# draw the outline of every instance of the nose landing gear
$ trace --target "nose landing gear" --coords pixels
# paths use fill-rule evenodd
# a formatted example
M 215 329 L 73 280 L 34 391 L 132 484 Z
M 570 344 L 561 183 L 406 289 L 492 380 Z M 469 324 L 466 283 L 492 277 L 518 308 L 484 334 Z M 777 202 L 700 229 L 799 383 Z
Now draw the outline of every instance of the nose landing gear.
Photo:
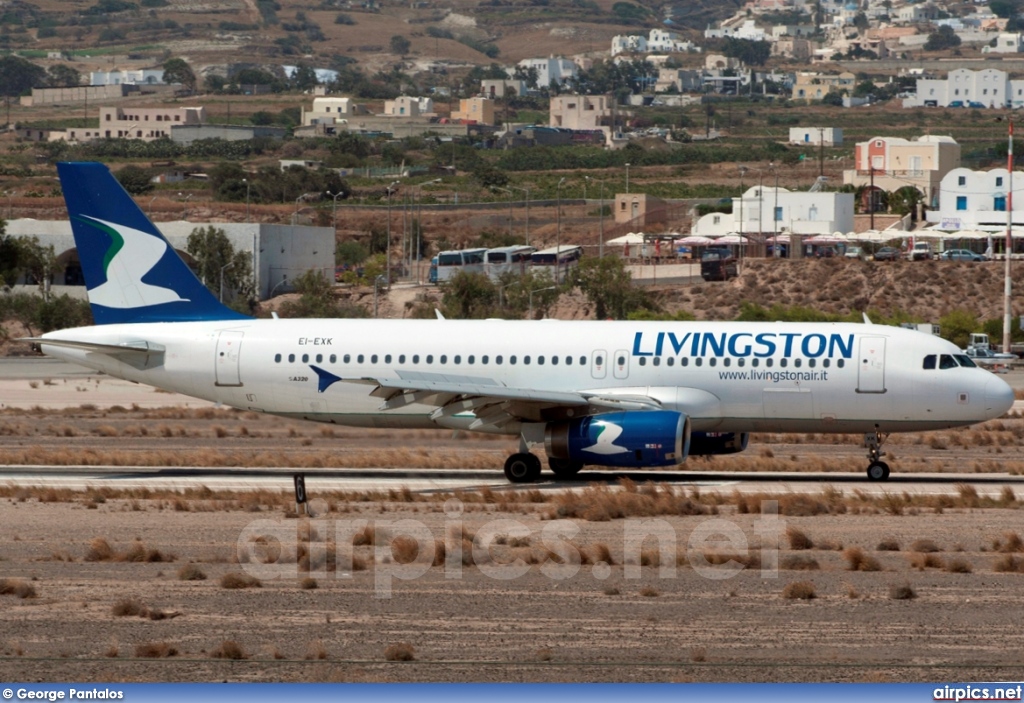
M 864 438 L 864 445 L 868 450 L 869 465 L 867 469 L 867 475 L 870 481 L 883 481 L 888 479 L 890 473 L 890 469 L 887 463 L 880 459 L 886 454 L 880 449 L 888 435 L 879 433 L 876 426 L 876 432 L 865 433 Z

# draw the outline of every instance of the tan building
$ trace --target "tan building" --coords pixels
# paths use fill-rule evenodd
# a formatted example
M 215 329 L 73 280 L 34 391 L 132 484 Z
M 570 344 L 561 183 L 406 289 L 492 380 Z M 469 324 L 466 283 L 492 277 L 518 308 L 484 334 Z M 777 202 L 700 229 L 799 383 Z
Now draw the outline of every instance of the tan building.
M 668 219 L 667 205 L 664 200 L 641 193 L 629 194 L 620 193 L 615 195 L 614 214 L 614 220 L 616 224 L 627 224 L 638 229 L 652 227 L 666 224 Z
M 776 56 L 789 58 L 799 62 L 806 62 L 810 60 L 811 54 L 811 46 L 807 39 L 801 37 L 783 36 L 773 43 L 771 47 L 771 55 Z
M 811 72 L 801 72 L 796 74 L 792 90 L 792 99 L 809 102 L 823 99 L 828 94 L 834 92 L 843 92 L 852 93 L 856 83 L 856 76 L 851 72 L 845 72 L 838 74 L 822 74 Z
M 549 126 L 558 127 L 576 130 L 595 130 L 610 126 L 613 114 L 608 96 L 601 95 L 597 96 L 563 95 L 550 98 L 550 109 Z
M 171 126 L 192 125 L 203 125 L 207 119 L 204 107 L 155 108 L 143 108 L 101 107 L 98 128 L 73 128 L 60 132 L 54 132 L 49 135 L 49 141 L 57 141 L 61 140 L 83 142 L 99 139 L 119 138 L 152 141 L 163 138 L 171 139 Z
M 384 114 L 388 116 L 401 117 L 416 117 L 420 115 L 420 99 L 408 96 L 401 96 L 392 100 L 385 100 Z
M 459 110 L 451 112 L 451 120 L 461 120 L 466 122 L 487 125 L 495 125 L 494 101 L 488 98 L 478 97 L 461 99 Z
M 319 125 L 332 125 L 343 122 L 355 115 L 367 114 L 364 107 L 355 103 L 351 98 L 337 97 L 315 97 L 311 110 L 302 109 L 302 126 Z
M 892 137 L 876 137 L 866 142 L 857 143 L 855 149 L 855 169 L 844 170 L 844 184 L 869 187 L 873 180 L 874 188 L 891 192 L 908 185 L 916 186 L 924 195 L 929 204 L 937 194 L 942 178 L 952 170 L 960 166 L 961 147 L 952 137 L 946 136 L 925 135 L 912 140 Z

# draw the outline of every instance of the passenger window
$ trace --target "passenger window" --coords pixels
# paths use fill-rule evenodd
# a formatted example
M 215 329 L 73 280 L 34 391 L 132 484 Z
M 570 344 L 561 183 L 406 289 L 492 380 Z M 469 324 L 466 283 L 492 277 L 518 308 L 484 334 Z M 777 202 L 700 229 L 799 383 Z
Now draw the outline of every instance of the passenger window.
M 363 354 L 359 354 L 357 358 L 357 362 L 360 364 L 364 363 L 364 356 Z
M 796 368 L 800 368 L 802 363 L 802 359 L 798 358 L 794 360 L 794 365 Z
M 543 355 L 539 355 L 537 361 L 538 365 L 543 365 L 545 357 Z
M 289 354 L 288 359 L 289 363 L 294 363 L 295 361 L 295 354 Z
M 489 356 L 487 355 L 483 355 L 481 359 L 481 363 L 485 365 L 489 364 Z
M 823 364 L 822 364 L 824 368 L 829 368 L 830 366 L 830 359 L 825 359 L 823 360 Z
M 318 363 L 322 363 L 323 358 L 322 354 L 317 354 L 316 357 L 316 362 Z
M 713 367 L 717 365 L 717 358 L 713 357 L 709 359 L 709 365 Z
M 472 355 L 470 355 L 467 360 L 467 363 L 471 365 L 475 363 L 475 357 Z
M 579 364 L 582 366 L 586 366 L 586 358 L 585 356 L 581 356 L 579 360 Z
M 689 365 L 689 360 L 687 357 L 683 357 L 680 361 L 681 366 L 685 367 Z
M 461 362 L 461 356 L 459 355 L 455 355 L 454 359 L 454 363 L 456 364 L 460 364 Z
M 695 365 L 699 367 L 702 366 L 703 360 L 700 356 L 695 359 Z
M 275 361 L 275 363 L 280 363 L 282 359 L 282 355 L 279 353 L 277 354 L 276 354 L 274 359 Z
M 617 360 L 617 364 L 620 366 L 625 366 L 626 361 L 624 356 L 620 356 Z
M 666 362 L 669 367 L 674 366 L 675 358 L 673 357 L 669 357 Z
M 939 367 L 944 370 L 959 367 L 952 355 L 942 354 L 939 360 Z
M 765 361 L 765 366 L 769 368 L 773 367 L 773 359 L 768 357 Z
M 337 361 L 337 357 L 335 354 L 331 354 L 329 358 L 329 360 L 331 364 L 335 364 Z
M 816 364 L 816 360 L 811 358 L 808 362 L 808 366 L 811 368 L 815 368 Z
M 654 357 L 653 360 L 653 365 L 656 366 L 660 366 L 661 361 L 661 357 Z
M 448 363 L 447 362 L 447 356 L 445 355 L 441 355 L 439 361 L 439 363 L 444 364 Z M 432 363 L 432 356 L 428 356 L 427 359 L 427 363 Z
M 419 362 L 419 355 L 413 355 L 412 358 L 412 363 L 414 364 L 418 364 Z
M 510 356 L 510 363 L 511 365 L 515 365 L 517 362 L 517 358 L 515 355 L 511 355 L 513 356 Z
M 351 357 L 349 354 L 345 354 L 343 360 L 345 364 L 349 364 L 351 359 Z
M 523 357 L 523 361 L 524 365 L 529 365 L 530 363 L 531 358 L 528 354 Z
M 936 367 L 936 362 L 937 358 L 935 354 L 924 356 L 923 367 L 924 370 L 934 370 Z
M 551 358 L 551 364 L 553 365 L 557 365 L 558 363 L 558 357 L 554 355 Z
M 378 361 L 378 355 L 375 354 L 371 356 L 371 363 L 376 364 Z
M 401 355 L 399 355 L 399 362 L 400 364 L 404 364 L 405 362 L 405 355 L 403 354 Z
M 499 355 L 495 357 L 495 363 L 500 366 L 503 362 L 503 356 Z
M 638 360 L 639 365 L 642 366 L 646 366 L 646 361 L 647 361 L 646 357 L 640 357 Z
M 384 360 L 386 364 L 390 364 L 392 360 L 392 356 L 390 354 L 386 354 L 388 355 L 385 355 Z
M 309 359 L 309 355 L 307 354 L 303 354 L 302 357 L 302 363 L 308 363 Z
M 727 367 L 731 366 L 731 359 L 727 357 L 723 361 L 723 365 Z
M 426 363 L 428 364 L 432 364 L 433 362 L 433 355 L 427 355 L 426 358 Z M 441 363 L 444 363 L 446 358 L 443 354 L 440 359 Z
M 595 357 L 595 364 L 599 366 L 603 365 L 604 361 L 602 356 L 598 355 L 600 356 Z
M 737 362 L 738 366 L 740 367 L 744 367 L 745 365 L 745 359 L 743 358 L 739 358 Z
M 760 359 L 756 358 L 752 358 L 752 367 L 758 367 L 760 364 Z
M 780 367 L 785 368 L 788 366 L 788 359 L 784 358 L 783 357 L 780 361 Z
M 845 364 L 845 360 L 843 359 L 838 359 L 837 362 L 837 368 L 844 368 Z
M 565 360 L 565 364 L 568 365 L 572 365 L 574 359 L 570 356 L 566 356 Z

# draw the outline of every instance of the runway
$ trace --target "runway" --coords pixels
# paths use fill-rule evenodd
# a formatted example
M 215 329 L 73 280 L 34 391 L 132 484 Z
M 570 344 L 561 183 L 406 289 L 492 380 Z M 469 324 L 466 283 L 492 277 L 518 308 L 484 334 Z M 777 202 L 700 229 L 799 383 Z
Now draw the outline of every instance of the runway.
M 318 491 L 384 491 L 406 489 L 418 492 L 491 489 L 496 490 L 570 490 L 593 484 L 615 484 L 625 477 L 639 484 L 647 482 L 664 483 L 685 488 L 749 494 L 764 493 L 818 493 L 829 487 L 843 491 L 857 490 L 869 495 L 905 492 L 914 495 L 958 495 L 960 484 L 971 485 L 982 497 L 998 497 L 1006 485 L 1020 493 L 1024 490 L 1024 477 L 1005 474 L 938 474 L 932 473 L 894 474 L 885 482 L 869 482 L 862 473 L 743 472 L 584 471 L 573 480 L 558 480 L 546 473 L 538 483 L 513 485 L 498 470 L 469 470 L 349 468 L 329 470 L 305 470 L 307 492 L 314 495 Z M 217 491 L 292 490 L 294 468 L 248 468 L 202 467 L 170 468 L 107 466 L 0 466 L 0 484 L 18 487 L 47 487 L 81 490 L 104 488 L 119 490 L 139 489 L 184 491 L 204 487 Z

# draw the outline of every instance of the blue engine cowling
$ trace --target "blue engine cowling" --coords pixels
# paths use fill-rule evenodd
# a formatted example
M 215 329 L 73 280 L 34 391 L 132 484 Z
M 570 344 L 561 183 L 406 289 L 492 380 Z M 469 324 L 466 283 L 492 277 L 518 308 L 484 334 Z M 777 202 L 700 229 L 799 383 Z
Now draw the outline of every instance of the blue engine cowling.
M 689 453 L 690 423 L 686 416 L 673 410 L 605 413 L 567 421 L 548 424 L 545 433 L 545 446 L 548 456 L 590 465 L 629 467 L 654 467 L 675 465 L 683 462 Z
M 749 433 L 721 433 L 693 432 L 691 439 L 689 454 L 694 456 L 732 454 L 744 451 L 747 447 L 749 439 Z

